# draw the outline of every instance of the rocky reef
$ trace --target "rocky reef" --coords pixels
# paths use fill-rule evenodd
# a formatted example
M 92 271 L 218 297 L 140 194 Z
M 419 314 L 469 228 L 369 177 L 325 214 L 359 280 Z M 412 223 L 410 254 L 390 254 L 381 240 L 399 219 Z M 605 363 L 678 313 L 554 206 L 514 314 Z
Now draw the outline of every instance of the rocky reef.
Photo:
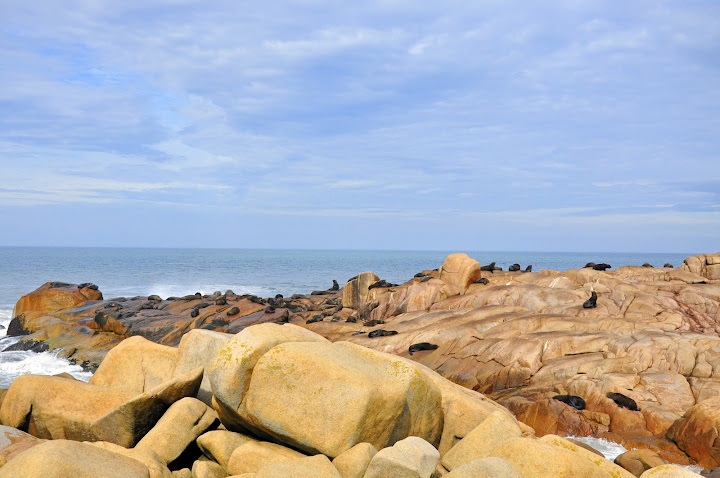
M 96 372 L 88 384 L 63 377 L 23 376 L 5 393 L 0 416 L 12 446 L 0 454 L 9 463 L 0 469 L 0 478 L 43 461 L 78 475 L 106 459 L 127 468 L 126 476 L 271 476 L 445 476 L 698 476 L 690 471 L 664 463 L 697 464 L 709 470 L 720 465 L 720 253 L 688 257 L 680 268 L 622 267 L 611 269 L 607 263 L 565 271 L 502 270 L 480 264 L 464 254 L 451 254 L 438 269 L 422 271 L 402 285 L 391 284 L 365 271 L 342 286 L 291 297 L 262 298 L 229 292 L 162 299 L 158 296 L 105 299 L 93 284 L 48 283 L 18 300 L 7 334 L 24 336 L 13 348 L 54 350 Z M 638 450 L 620 456 L 614 464 L 562 436 L 600 436 Z M 67 459 L 87 448 L 86 463 Z

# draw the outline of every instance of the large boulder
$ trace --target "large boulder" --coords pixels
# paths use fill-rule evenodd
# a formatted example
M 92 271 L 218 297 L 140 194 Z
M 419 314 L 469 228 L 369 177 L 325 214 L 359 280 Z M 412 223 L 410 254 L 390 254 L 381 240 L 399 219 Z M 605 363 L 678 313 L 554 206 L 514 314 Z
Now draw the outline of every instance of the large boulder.
M 99 477 L 108 478 L 150 478 L 149 472 L 147 467 L 138 461 L 91 445 L 74 441 L 62 440 L 52 440 L 40 444 L 25 451 L 14 458 L 0 469 L 0 478 L 25 478 L 32 477 L 55 478 L 95 478 Z
M 213 362 L 222 348 L 234 335 L 202 329 L 194 329 L 183 335 L 177 350 L 177 361 L 174 371 L 175 376 L 184 374 L 197 367 L 202 366 L 207 371 L 209 371 Z M 210 382 L 209 373 L 206 373 L 201 384 L 197 398 L 209 405 L 212 405 L 212 393 Z
M 152 342 L 141 336 L 134 336 L 124 340 L 118 345 L 109 351 L 88 383 L 95 385 L 114 388 L 136 393 L 141 393 L 153 388 L 172 378 L 178 358 L 178 349 Z
M 664 465 L 665 461 L 661 459 L 655 451 L 647 449 L 642 449 L 638 450 L 633 450 L 622 453 L 613 462 L 615 463 L 636 476 L 642 476 L 643 472 L 651 468 Z
M 440 457 L 438 451 L 429 443 L 415 436 L 411 436 L 395 443 L 392 447 L 384 448 L 374 455 L 363 478 L 383 478 L 387 477 L 406 478 L 430 478 L 436 468 Z
M 245 473 L 255 473 L 267 465 L 288 460 L 300 458 L 304 458 L 306 456 L 285 446 L 267 442 L 250 441 L 237 448 L 232 454 L 227 466 L 227 470 L 230 475 L 239 475 Z
M 3 424 L 26 431 L 39 438 L 76 440 L 81 441 L 106 441 L 130 448 L 151 429 L 171 404 L 183 397 L 196 395 L 202 378 L 202 367 L 185 375 L 166 382 L 139 395 L 124 390 L 108 388 L 59 377 L 25 375 L 16 379 L 11 386 L 0 409 L 0 418 Z
M 118 454 L 136 460 L 146 466 L 147 466 L 150 478 L 170 478 L 173 476 L 168 467 L 167 462 L 160 457 L 157 453 L 147 448 L 127 448 L 108 442 L 98 441 L 96 442 L 83 442 L 110 452 Z
M 675 442 L 678 446 L 682 450 L 704 467 L 710 469 L 720 466 L 720 439 L 718 439 L 718 431 L 720 427 L 720 395 L 701 402 L 691 408 L 668 429 L 667 437 Z
M 170 463 L 181 455 L 186 448 L 217 421 L 217 414 L 203 402 L 191 397 L 187 397 L 179 400 L 171 405 L 153 428 L 138 442 L 135 448 L 148 448 L 158 454 L 165 462 Z
M 252 429 L 251 425 L 247 423 L 245 405 L 248 389 L 254 368 L 260 357 L 275 346 L 287 342 L 328 342 L 325 338 L 309 330 L 290 324 L 282 325 L 268 323 L 248 327 L 237 334 L 220 349 L 208 372 L 211 387 L 213 394 L 213 405 L 224 425 L 230 430 L 241 431 Z
M 439 271 L 439 278 L 448 284 L 457 288 L 464 293 L 473 282 L 481 278 L 481 271 L 480 264 L 475 260 L 471 258 L 466 254 L 462 253 L 456 253 L 448 255 Z
M 448 451 L 442 458 L 442 463 L 445 468 L 451 471 L 460 466 L 488 456 L 489 451 L 504 440 L 521 437 L 522 431 L 515 421 L 500 411 L 494 412 Z
M 243 434 L 224 430 L 213 430 L 199 436 L 196 441 L 199 448 L 206 457 L 216 462 L 227 469 L 232 453 L 242 445 L 250 441 L 257 441 L 257 440 Z
M 191 474 L 192 478 L 226 478 L 228 475 L 222 466 L 214 462 L 208 461 L 195 461 L 193 464 Z
M 368 443 L 359 443 L 335 458 L 332 462 L 335 467 L 343 478 L 363 478 L 369 464 L 372 459 L 378 451 L 375 447 Z
M 327 457 L 323 455 L 314 455 L 316 456 L 289 459 L 285 461 L 271 463 L 262 467 L 254 476 L 254 478 L 276 478 L 280 477 L 287 478 L 343 478 Z
M 487 457 L 467 463 L 456 468 L 446 475 L 445 478 L 524 478 L 507 461 L 496 457 Z
M 368 442 L 380 450 L 408 436 L 420 437 L 436 444 L 442 428 L 442 397 L 440 391 L 430 378 L 410 361 L 345 342 L 289 342 L 275 347 L 262 356 L 255 365 L 245 401 L 246 419 L 257 430 L 308 453 L 322 453 L 332 458 L 359 443 Z
M 365 303 L 367 299 L 369 291 L 369 286 L 381 279 L 371 272 L 367 271 L 360 274 L 358 276 L 347 282 L 343 288 L 342 303 L 343 307 L 354 309 L 360 309 Z
M 685 259 L 681 269 L 700 275 L 710 280 L 720 280 L 720 253 L 716 253 L 714 254 L 703 254 L 691 256 Z
M 5 463 L 24 451 L 43 442 L 44 440 L 39 439 L 29 434 L 14 428 L 0 425 L 0 467 L 2 467 Z
M 698 478 L 702 476 L 700 475 L 680 466 L 669 464 L 659 466 L 646 470 L 639 478 Z
M 28 311 L 53 312 L 74 308 L 90 300 L 94 301 L 103 299 L 102 293 L 93 284 L 81 284 L 83 287 L 74 284 L 70 284 L 59 282 L 47 282 L 37 289 L 21 297 L 16 304 L 13 311 L 14 317 Z

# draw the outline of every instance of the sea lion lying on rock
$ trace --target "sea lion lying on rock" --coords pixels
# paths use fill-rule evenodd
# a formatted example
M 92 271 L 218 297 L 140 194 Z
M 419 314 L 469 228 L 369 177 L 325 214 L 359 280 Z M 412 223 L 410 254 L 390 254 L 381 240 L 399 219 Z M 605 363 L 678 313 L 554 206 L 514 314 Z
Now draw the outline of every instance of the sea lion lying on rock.
M 383 280 L 379 280 L 369 286 L 368 289 L 379 288 L 397 287 L 399 285 L 388 282 L 388 281 Z
M 306 321 L 306 324 L 309 324 L 318 322 L 323 321 L 323 316 L 321 315 L 316 315 Z
M 422 342 L 420 343 L 412 344 L 409 348 L 409 355 L 412 356 L 414 352 L 429 350 L 435 350 L 440 346 L 426 342 Z
M 666 268 L 674 268 L 674 266 L 673 265 L 669 263 L 665 263 L 663 267 Z
M 555 395 L 552 399 L 560 401 L 578 410 L 584 410 L 586 407 L 586 403 L 584 399 L 578 396 L 572 395 Z
M 590 299 L 586 300 L 583 304 L 583 308 L 588 309 L 592 308 L 596 308 L 597 304 L 597 295 L 595 291 L 592 291 Z
M 605 263 L 601 263 L 593 266 L 593 269 L 599 271 L 605 271 L 606 269 L 610 269 L 612 266 L 609 264 Z
M 642 264 L 642 267 L 651 268 L 655 267 L 651 264 L 647 262 L 646 262 Z
M 521 267 L 518 263 L 515 263 L 510 266 L 509 265 L 508 271 L 512 272 L 519 271 L 520 271 Z
M 490 271 L 492 274 L 495 269 L 495 262 L 491 262 L 490 264 L 485 266 L 481 266 L 481 271 Z
M 382 329 L 378 329 L 378 330 L 371 331 L 368 335 L 369 338 L 381 337 L 386 336 L 390 336 L 398 334 L 398 332 L 392 330 L 390 331 Z
M 489 280 L 486 278 L 481 278 L 477 280 L 472 283 L 484 284 L 485 285 L 489 283 Z
M 632 399 L 623 394 L 615 392 L 608 392 L 606 396 L 614 401 L 618 406 L 622 408 L 626 408 L 633 411 L 641 411 L 637 406 L 636 402 Z

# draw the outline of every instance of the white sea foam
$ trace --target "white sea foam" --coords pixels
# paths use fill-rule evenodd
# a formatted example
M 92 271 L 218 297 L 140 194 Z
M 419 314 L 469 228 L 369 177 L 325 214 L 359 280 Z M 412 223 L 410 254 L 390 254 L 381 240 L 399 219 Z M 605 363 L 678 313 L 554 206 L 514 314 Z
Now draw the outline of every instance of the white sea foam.
M 619 455 L 628 451 L 626 448 L 619 444 L 605 440 L 606 439 L 591 437 L 579 437 L 572 436 L 567 437 L 588 445 L 601 453 L 610 461 L 614 461 Z M 699 474 L 704 468 L 694 465 L 682 466 L 690 470 Z
M 30 374 L 53 375 L 63 373 L 68 373 L 79 380 L 88 381 L 93 373 L 85 371 L 78 365 L 73 364 L 63 358 L 58 357 L 58 351 L 37 353 L 24 351 L 0 352 L 0 388 L 7 388 L 18 377 L 25 374 Z

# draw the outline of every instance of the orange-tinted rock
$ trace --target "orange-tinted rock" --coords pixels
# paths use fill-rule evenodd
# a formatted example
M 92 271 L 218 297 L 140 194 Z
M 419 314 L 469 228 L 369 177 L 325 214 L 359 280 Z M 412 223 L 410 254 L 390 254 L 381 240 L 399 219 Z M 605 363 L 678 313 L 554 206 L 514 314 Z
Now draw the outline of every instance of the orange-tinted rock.
M 70 284 L 55 282 L 47 282 L 34 291 L 21 297 L 16 304 L 13 313 L 13 317 L 29 311 L 53 312 L 73 308 L 90 300 L 102 300 L 102 293 L 91 285 L 81 288 L 74 284 Z
M 717 433 L 720 428 L 720 397 L 712 397 L 694 406 L 670 427 L 667 434 L 668 438 L 672 440 L 687 454 L 705 468 L 710 469 L 720 466 L 720 440 Z

